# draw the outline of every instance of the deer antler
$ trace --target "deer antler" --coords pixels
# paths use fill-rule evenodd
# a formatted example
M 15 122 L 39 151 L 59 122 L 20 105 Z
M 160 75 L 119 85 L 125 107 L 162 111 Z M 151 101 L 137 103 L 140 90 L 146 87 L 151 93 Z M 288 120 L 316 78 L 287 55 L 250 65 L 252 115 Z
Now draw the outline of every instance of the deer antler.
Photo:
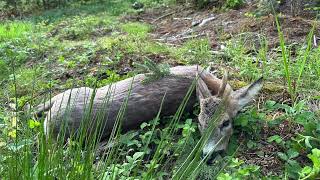
M 222 79 L 222 80 L 219 79 L 212 74 L 207 70 L 202 70 L 202 72 L 197 71 L 200 77 L 203 81 L 213 96 L 222 97 L 225 93 L 226 95 L 225 91 L 230 90 L 230 87 L 228 87 L 228 82 L 227 84 L 228 78 L 228 74 L 226 70 Z
M 227 85 L 228 77 L 228 73 L 225 69 L 224 74 L 224 75 L 222 79 L 222 82 L 219 89 L 218 93 L 218 97 L 222 97 L 225 91 Z

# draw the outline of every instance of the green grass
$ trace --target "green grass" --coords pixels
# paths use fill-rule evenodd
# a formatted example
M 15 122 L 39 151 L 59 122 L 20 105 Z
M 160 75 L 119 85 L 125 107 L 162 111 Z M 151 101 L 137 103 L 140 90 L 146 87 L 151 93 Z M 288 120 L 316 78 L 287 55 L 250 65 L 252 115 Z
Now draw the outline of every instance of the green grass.
M 172 52 L 179 58 L 182 63 L 189 64 L 207 64 L 207 63 L 212 61 L 212 54 L 210 51 L 211 47 L 210 46 L 209 39 L 193 39 L 195 40 L 190 40 L 186 42 L 179 48 Z
M 14 22 L 9 21 L 5 21 L 5 22 L 0 23 L 0 42 L 11 40 L 19 38 L 24 38 L 22 37 L 26 35 L 26 33 L 30 33 L 33 29 L 32 23 L 21 21 L 12 21 Z
M 0 109 L 0 175 L 5 179 L 15 179 L 19 178 L 30 179 L 80 179 L 84 177 L 91 179 L 149 179 L 153 178 L 194 179 L 257 179 L 262 178 L 273 179 L 304 179 L 316 177 L 319 173 L 318 150 L 320 146 L 319 131 L 319 115 L 309 110 L 307 104 L 308 98 L 316 98 L 319 94 L 320 86 L 318 82 L 320 73 L 320 49 L 311 46 L 311 38 L 316 29 L 311 29 L 304 45 L 294 46 L 286 43 L 281 32 L 281 24 L 277 24 L 279 34 L 280 46 L 275 49 L 268 49 L 267 37 L 253 35 L 248 33 L 238 35 L 225 42 L 226 48 L 219 54 L 212 54 L 209 39 L 190 39 L 178 46 L 170 46 L 152 39 L 153 25 L 137 22 L 122 22 L 121 15 L 128 13 L 138 13 L 130 9 L 131 1 L 109 1 L 102 4 L 94 4 L 47 11 L 39 16 L 33 16 L 22 21 L 5 21 L 0 26 L 0 81 L 1 85 L 0 96 L 1 100 Z M 230 79 L 239 81 L 240 86 L 254 80 L 263 75 L 268 84 L 279 85 L 286 83 L 286 87 L 294 103 L 275 102 L 272 97 L 280 92 L 267 91 L 266 99 L 257 106 L 250 106 L 234 120 L 235 132 L 229 145 L 228 151 L 223 159 L 212 166 L 208 166 L 199 158 L 201 146 L 216 123 L 211 124 L 207 134 L 201 137 L 197 127 L 196 117 L 198 105 L 194 107 L 196 112 L 182 113 L 187 96 L 174 116 L 161 118 L 159 115 L 149 122 L 141 125 L 139 129 L 122 135 L 119 130 L 126 104 L 121 107 L 113 134 L 116 144 L 111 148 L 107 148 L 100 156 L 96 156 L 96 149 L 99 139 L 99 128 L 88 138 L 85 130 L 91 123 L 86 123 L 90 118 L 90 100 L 88 104 L 87 115 L 83 120 L 81 134 L 72 137 L 65 146 L 62 136 L 56 143 L 44 136 L 43 119 L 36 121 L 27 105 L 39 104 L 45 95 L 51 95 L 69 88 L 82 86 L 99 87 L 113 83 L 134 75 L 132 72 L 121 74 L 126 67 L 134 68 L 135 63 L 142 63 L 147 59 L 176 64 L 212 64 L 221 66 L 230 71 Z M 265 142 L 279 150 L 269 155 L 280 161 L 281 174 L 270 173 L 262 174 L 262 166 L 245 163 L 242 159 L 248 151 L 255 153 L 259 158 L 269 152 L 263 151 Z M 278 128 L 283 125 L 292 130 L 288 139 Z M 259 47 L 248 43 L 248 39 L 258 39 Z M 109 99 L 105 99 L 105 106 L 109 104 Z M 299 126 L 301 131 L 293 131 Z M 83 144 L 83 139 L 90 143 Z M 266 133 L 263 128 L 269 128 Z
M 139 23 L 133 22 L 128 22 L 130 23 L 123 24 L 121 27 L 122 31 L 123 31 L 129 34 L 130 35 L 135 36 L 141 38 L 143 38 L 147 36 L 147 35 L 151 30 L 150 25 L 146 24 Z
M 41 22 L 52 23 L 63 20 L 63 19 L 67 18 L 71 18 L 75 16 L 79 16 L 80 14 L 86 16 L 95 15 L 101 13 L 107 13 L 111 16 L 117 16 L 121 15 L 125 13 L 134 13 L 136 12 L 132 9 L 131 8 L 131 4 L 134 3 L 131 0 L 127 1 L 108 1 L 92 3 L 82 4 L 84 5 L 78 4 L 74 4 L 74 5 L 63 8 L 53 9 L 42 12 L 40 15 L 33 15 L 27 18 L 30 20 L 34 22 Z
M 51 32 L 53 32 L 53 35 L 57 34 L 57 38 L 59 39 L 70 40 L 83 40 L 95 37 L 103 36 L 114 31 L 115 25 L 118 21 L 113 17 L 106 13 L 102 13 L 98 15 L 87 15 L 73 16 L 72 18 L 68 18 L 64 19 L 64 21 L 57 23 L 52 24 Z

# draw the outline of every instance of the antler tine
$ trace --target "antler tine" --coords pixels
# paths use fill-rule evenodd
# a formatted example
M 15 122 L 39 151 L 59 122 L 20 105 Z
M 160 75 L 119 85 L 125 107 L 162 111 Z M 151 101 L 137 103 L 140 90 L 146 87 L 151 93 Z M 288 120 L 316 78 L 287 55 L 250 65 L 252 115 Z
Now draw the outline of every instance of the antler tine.
M 225 69 L 224 71 L 224 75 L 222 79 L 222 82 L 219 89 L 218 96 L 218 97 L 222 97 L 225 91 L 227 85 L 228 77 L 228 73 Z

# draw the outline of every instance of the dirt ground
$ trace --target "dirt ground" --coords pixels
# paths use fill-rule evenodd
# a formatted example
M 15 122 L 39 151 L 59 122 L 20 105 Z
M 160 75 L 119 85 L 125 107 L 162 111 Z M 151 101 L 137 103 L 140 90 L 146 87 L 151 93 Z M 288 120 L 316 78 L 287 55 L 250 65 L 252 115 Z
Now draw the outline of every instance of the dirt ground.
M 193 38 L 198 38 L 205 37 L 209 38 L 213 52 L 218 53 L 223 48 L 226 41 L 238 37 L 244 39 L 245 46 L 248 48 L 248 52 L 261 48 L 261 40 L 267 39 L 269 51 L 276 51 L 280 44 L 279 39 L 279 35 L 274 15 L 271 14 L 255 18 L 249 16 L 257 9 L 257 5 L 250 4 L 237 10 L 230 10 L 222 11 L 215 8 L 210 8 L 201 10 L 197 9 L 190 5 L 169 7 L 164 7 L 156 9 L 148 10 L 136 16 L 126 16 L 123 20 L 134 20 L 151 24 L 154 26 L 152 35 L 155 40 L 174 46 L 179 46 L 184 42 Z M 316 19 L 315 12 L 307 10 L 298 10 L 299 14 L 292 15 L 292 10 L 289 3 L 280 6 L 280 14 L 278 18 L 286 44 L 302 45 L 307 42 L 306 38 L 314 26 L 313 46 L 316 47 L 320 44 L 320 23 Z M 284 102 L 288 103 L 290 96 L 288 92 L 283 91 L 284 87 L 274 87 L 271 84 L 267 89 L 272 91 L 274 95 L 272 99 L 280 102 Z M 231 72 L 235 71 L 230 67 L 225 67 Z M 296 56 L 293 50 L 291 56 Z M 309 2 L 307 1 L 300 1 L 303 3 Z M 202 25 L 203 21 L 208 21 Z M 278 89 L 273 91 L 274 88 Z
M 276 51 L 280 44 L 279 39 L 279 35 L 275 20 L 275 16 L 271 14 L 257 18 L 253 18 L 248 15 L 256 10 L 256 5 L 248 5 L 236 10 L 229 10 L 223 11 L 213 8 L 199 10 L 189 5 L 185 6 L 177 6 L 147 10 L 139 15 L 131 16 L 126 16 L 123 20 L 134 20 L 151 24 L 154 26 L 152 35 L 155 40 L 174 46 L 179 46 L 184 42 L 191 39 L 205 37 L 209 38 L 213 52 L 218 53 L 223 48 L 226 41 L 235 38 L 242 38 L 249 52 L 260 48 L 262 40 L 267 39 L 269 51 Z M 315 20 L 314 12 L 301 10 L 299 15 L 296 16 L 290 15 L 291 9 L 287 4 L 281 6 L 281 12 L 278 17 L 281 28 L 286 44 L 290 44 L 301 45 L 307 43 L 306 39 L 313 26 L 315 27 L 313 41 L 313 46 L 318 46 L 320 42 L 320 22 Z M 289 93 L 285 91 L 281 91 L 282 87 L 277 87 L 278 91 L 273 92 L 273 99 L 279 102 L 288 102 Z M 235 71 L 230 67 L 225 67 L 231 72 Z M 292 57 L 296 53 L 292 51 Z M 208 21 L 202 25 L 201 25 L 204 21 Z
M 178 45 L 188 39 L 198 37 L 205 36 L 209 37 L 213 49 L 219 48 L 219 43 L 220 43 L 242 33 L 250 34 L 258 34 L 264 36 L 268 39 L 270 48 L 277 47 L 279 44 L 279 38 L 274 16 L 272 15 L 263 16 L 258 18 L 253 18 L 249 15 L 256 7 L 248 5 L 238 10 L 227 10 L 226 12 L 222 12 L 214 8 L 203 10 L 198 10 L 191 6 L 181 6 L 155 9 L 146 11 L 140 15 L 127 17 L 127 18 L 149 23 L 155 26 L 153 34 L 154 38 L 160 41 L 175 45 Z M 310 13 L 302 12 L 300 16 L 293 16 L 289 14 L 283 14 L 279 16 L 279 20 L 285 38 L 288 44 L 305 42 L 306 35 L 307 35 L 315 24 L 316 28 L 315 34 L 318 38 L 320 30 L 319 22 L 314 21 Z M 204 20 L 209 18 L 213 18 L 203 25 L 199 25 Z M 288 12 L 289 7 L 283 7 L 282 12 Z

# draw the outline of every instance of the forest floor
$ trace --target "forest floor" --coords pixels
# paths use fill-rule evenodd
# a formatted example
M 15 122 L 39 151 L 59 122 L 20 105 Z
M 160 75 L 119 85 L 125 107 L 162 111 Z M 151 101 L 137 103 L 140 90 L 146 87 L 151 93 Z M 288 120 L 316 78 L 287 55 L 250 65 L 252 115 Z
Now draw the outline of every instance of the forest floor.
M 222 12 L 216 9 L 212 9 L 198 10 L 191 6 L 177 6 L 173 7 L 162 7 L 148 10 L 138 15 L 131 15 L 123 17 L 125 21 L 136 21 L 151 24 L 153 28 L 151 35 L 154 40 L 175 47 L 179 47 L 191 39 L 196 39 L 207 38 L 209 41 L 210 51 L 219 58 L 224 55 L 224 49 L 228 41 L 237 39 L 241 39 L 235 42 L 242 43 L 245 53 L 254 56 L 255 52 L 262 48 L 265 39 L 267 42 L 268 55 L 272 57 L 272 51 L 277 51 L 280 45 L 279 35 L 274 15 L 270 14 L 259 18 L 253 18 L 249 15 L 258 7 L 252 6 L 247 6 L 237 10 L 229 10 Z M 287 129 L 290 123 L 289 119 L 282 122 L 275 127 L 270 127 L 264 124 L 262 130 L 259 134 L 260 138 L 256 143 L 263 145 L 255 149 L 247 148 L 240 149 L 236 156 L 249 164 L 254 164 L 260 166 L 263 173 L 266 175 L 271 172 L 280 175 L 283 170 L 284 163 L 276 153 L 282 150 L 279 144 L 268 142 L 268 137 L 275 135 L 279 135 L 283 141 L 290 140 L 296 133 L 303 132 L 303 127 L 298 124 L 294 125 Z M 290 7 L 284 6 L 281 11 L 286 12 L 278 17 L 281 25 L 281 30 L 284 35 L 285 42 L 290 45 L 300 45 L 305 44 L 308 35 L 314 25 L 314 47 L 318 47 L 320 29 L 319 22 L 314 20 L 314 16 L 309 13 L 303 12 L 298 16 L 292 16 L 290 13 Z M 281 83 L 275 83 L 276 79 L 267 78 L 268 83 L 264 88 L 263 93 L 256 104 L 262 104 L 268 100 L 272 100 L 278 103 L 289 103 L 290 95 L 285 86 L 285 80 Z M 223 63 L 217 63 L 214 56 L 211 64 L 213 68 L 220 68 L 227 69 L 231 76 L 233 87 L 237 89 L 237 83 L 243 79 L 243 74 L 240 73 L 242 67 L 237 67 Z M 266 120 L 272 121 L 284 114 L 283 108 L 269 113 L 268 112 Z M 247 137 L 241 134 L 238 138 L 240 144 L 245 143 Z M 295 48 L 290 56 L 295 57 Z M 169 58 L 163 57 L 158 58 L 166 60 Z M 299 161 L 306 161 L 302 157 Z M 204 25 L 200 23 L 207 21 Z M 175 61 L 171 64 L 175 65 Z M 318 96 L 319 92 L 315 95 Z
M 245 6 L 236 10 L 211 8 L 199 10 L 190 5 L 161 5 L 141 11 L 132 9 L 131 4 L 126 3 L 76 7 L 71 10 L 65 9 L 53 10 L 21 20 L 7 21 L 0 27 L 0 40 L 1 54 L 0 68 L 1 98 L 0 124 L 7 124 L 16 108 L 13 104 L 16 96 L 17 108 L 22 111 L 26 104 L 38 104 L 47 92 L 56 94 L 66 89 L 81 86 L 95 87 L 97 80 L 100 87 L 135 75 L 136 63 L 142 63 L 147 59 L 159 63 L 167 63 L 172 66 L 193 64 L 210 65 L 214 74 L 220 77 L 224 69 L 229 72 L 229 82 L 234 89 L 238 89 L 263 76 L 265 82 L 262 92 L 253 104 L 245 109 L 234 122 L 235 132 L 231 139 L 227 155 L 232 155 L 232 162 L 221 171 L 219 176 L 244 177 L 279 177 L 302 178 L 309 175 L 304 170 L 308 167 L 315 168 L 315 163 L 309 158 L 312 149 L 319 148 L 320 139 L 319 112 L 320 83 L 318 82 L 320 73 L 320 27 L 313 14 L 306 11 L 293 17 L 288 6 L 283 6 L 278 17 L 270 14 L 259 17 L 254 16 L 256 6 Z M 141 151 L 142 137 L 146 130 L 141 128 L 139 134 L 129 133 L 131 145 L 123 149 L 119 163 L 125 161 L 126 155 L 132 155 L 133 151 Z M 197 129 L 194 133 L 191 127 L 196 126 L 196 120 L 190 122 L 186 120 L 197 117 L 191 113 L 186 115 L 179 126 L 180 130 L 175 142 L 181 137 L 185 127 L 189 127 L 195 142 L 200 137 Z M 8 135 L 14 128 L 7 125 L 0 138 L 0 148 L 4 148 L 14 137 Z M 205 165 L 199 175 L 204 179 L 210 179 L 213 167 Z M 160 166 L 161 170 L 170 175 L 170 168 Z M 277 17 L 280 27 L 276 26 Z M 157 144 L 157 140 L 153 140 L 153 145 Z M 175 160 L 169 163 L 174 166 Z M 280 41 L 283 34 L 284 41 Z

